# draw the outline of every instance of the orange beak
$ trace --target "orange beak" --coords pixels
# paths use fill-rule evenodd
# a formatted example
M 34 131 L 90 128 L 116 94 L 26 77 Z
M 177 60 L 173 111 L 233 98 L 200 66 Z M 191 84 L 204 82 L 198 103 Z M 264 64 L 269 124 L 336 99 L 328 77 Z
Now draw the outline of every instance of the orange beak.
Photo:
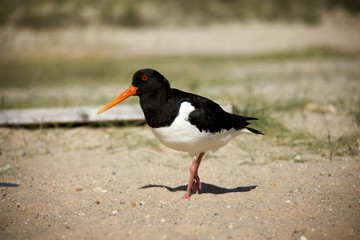
M 97 114 L 98 114 L 102 113 L 116 105 L 129 97 L 135 95 L 138 88 L 132 85 L 120 95 L 106 105 L 97 112 Z

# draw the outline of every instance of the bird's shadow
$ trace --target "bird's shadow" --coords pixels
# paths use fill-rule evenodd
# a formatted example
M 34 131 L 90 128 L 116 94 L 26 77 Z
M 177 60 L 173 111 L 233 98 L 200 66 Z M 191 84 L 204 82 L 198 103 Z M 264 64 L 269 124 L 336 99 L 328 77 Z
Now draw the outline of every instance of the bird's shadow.
M 0 183 L 0 187 L 19 187 L 20 185 L 15 183 L 1 182 Z
M 199 194 L 205 193 L 216 194 L 223 194 L 235 192 L 248 192 L 257 187 L 256 185 L 252 186 L 248 186 L 232 188 L 226 188 L 220 187 L 210 184 L 205 183 L 201 183 L 201 190 L 199 190 Z M 139 188 L 141 189 L 154 188 L 164 188 L 171 192 L 184 191 L 188 190 L 187 189 L 187 185 L 183 185 L 173 188 L 168 186 L 162 185 L 150 184 Z

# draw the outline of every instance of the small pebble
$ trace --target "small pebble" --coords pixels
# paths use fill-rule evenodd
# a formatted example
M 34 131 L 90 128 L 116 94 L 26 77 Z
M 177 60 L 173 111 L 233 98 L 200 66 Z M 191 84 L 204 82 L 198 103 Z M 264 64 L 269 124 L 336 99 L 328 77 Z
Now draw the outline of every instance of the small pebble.
M 74 190 L 78 192 L 79 192 L 83 190 L 81 187 L 79 187 Z
M 312 189 L 317 193 L 321 193 L 321 191 L 317 189 Z
M 118 204 L 126 204 L 124 203 L 126 202 L 122 201 Z
M 269 185 L 272 186 L 276 186 L 276 183 L 272 182 L 271 181 Z
M 216 213 L 212 214 L 212 217 L 218 216 L 219 214 L 220 213 Z
M 291 203 L 291 200 L 286 200 L 285 203 Z
M 100 188 L 102 187 L 96 187 L 95 189 L 94 187 L 94 192 L 98 192 L 105 193 L 108 191 L 105 189 Z
M 100 203 L 100 201 L 96 200 L 95 202 L 98 206 Z
M 131 206 L 134 207 L 137 205 L 133 202 L 130 202 Z

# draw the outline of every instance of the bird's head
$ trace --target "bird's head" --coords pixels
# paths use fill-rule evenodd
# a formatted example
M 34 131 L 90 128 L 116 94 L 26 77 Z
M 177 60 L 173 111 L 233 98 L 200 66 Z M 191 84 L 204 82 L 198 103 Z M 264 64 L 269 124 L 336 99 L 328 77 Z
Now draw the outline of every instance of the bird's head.
M 96 113 L 98 114 L 102 113 L 116 105 L 131 96 L 138 96 L 140 97 L 145 94 L 152 94 L 159 91 L 161 89 L 170 89 L 170 85 L 166 78 L 157 71 L 153 69 L 141 69 L 134 73 L 132 83 L 130 87 L 117 97 L 102 108 Z

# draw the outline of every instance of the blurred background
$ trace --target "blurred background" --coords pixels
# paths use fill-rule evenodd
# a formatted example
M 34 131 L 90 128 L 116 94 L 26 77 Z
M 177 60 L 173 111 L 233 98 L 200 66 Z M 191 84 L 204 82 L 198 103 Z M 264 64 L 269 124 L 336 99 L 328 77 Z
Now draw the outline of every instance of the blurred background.
M 0 0 L 0 105 L 2 109 L 17 108 L 101 105 L 115 97 L 130 85 L 132 74 L 138 69 L 148 67 L 157 69 L 167 77 L 174 87 L 194 92 L 219 100 L 231 100 L 242 108 L 261 109 L 275 103 L 286 110 L 282 99 L 286 99 L 296 107 L 301 107 L 309 101 L 318 101 L 343 106 L 345 101 L 339 102 L 338 95 L 358 94 L 360 35 L 360 2 L 355 0 L 321 0 L 317 1 L 303 0 L 264 0 L 254 1 L 246 0 L 166 1 L 152 0 L 148 1 L 116 0 L 93 1 L 87 0 L 72 1 L 68 0 Z M 308 83 L 318 80 L 338 82 L 331 88 L 315 87 Z M 128 102 L 138 102 L 134 98 Z

